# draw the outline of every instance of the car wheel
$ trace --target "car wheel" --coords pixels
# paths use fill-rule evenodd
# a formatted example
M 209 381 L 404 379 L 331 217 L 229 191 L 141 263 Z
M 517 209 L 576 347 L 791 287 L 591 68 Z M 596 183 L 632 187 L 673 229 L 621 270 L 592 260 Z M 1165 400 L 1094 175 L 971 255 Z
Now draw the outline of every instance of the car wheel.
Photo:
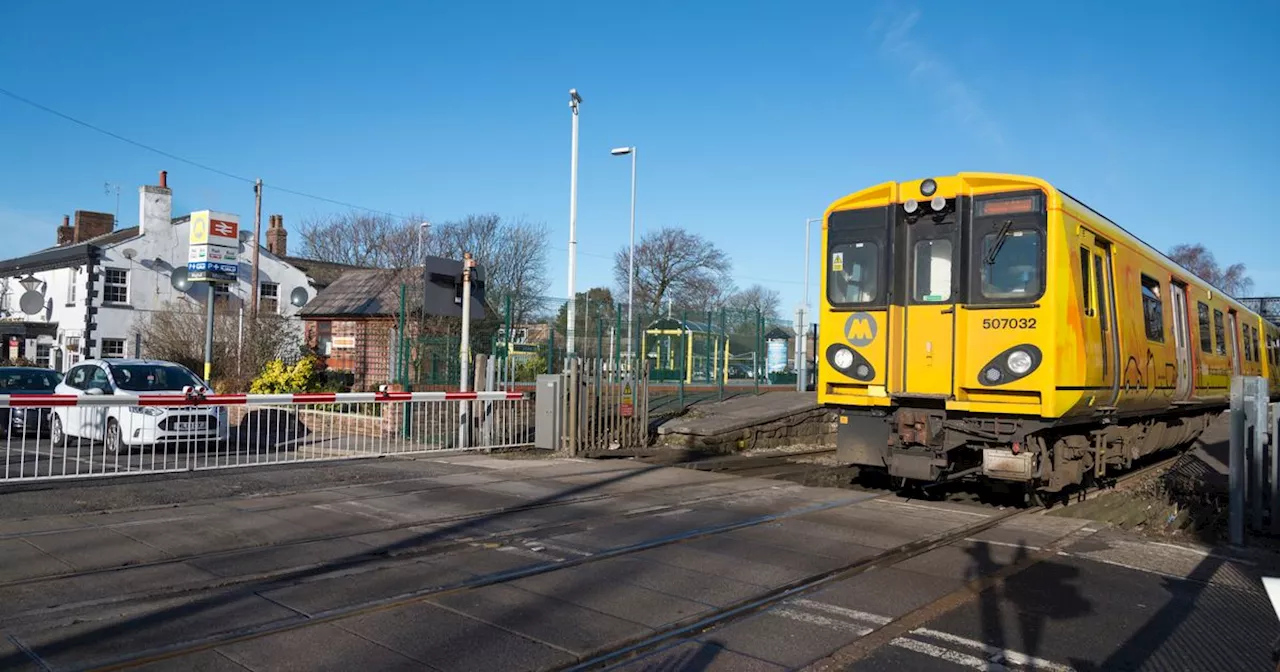
M 56 413 L 51 413 L 50 434 L 50 440 L 52 445 L 61 447 L 66 445 L 67 439 L 60 416 Z
M 110 452 L 117 452 L 123 447 L 120 427 L 116 419 L 112 418 L 108 420 L 105 438 L 105 447 Z

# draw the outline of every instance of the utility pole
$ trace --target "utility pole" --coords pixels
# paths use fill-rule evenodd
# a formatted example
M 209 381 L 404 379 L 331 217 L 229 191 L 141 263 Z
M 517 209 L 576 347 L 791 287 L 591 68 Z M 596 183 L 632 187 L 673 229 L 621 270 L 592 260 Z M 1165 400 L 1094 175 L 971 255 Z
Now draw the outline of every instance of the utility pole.
M 255 212 L 252 254 L 251 289 L 251 305 L 250 312 L 252 333 L 252 325 L 258 314 L 259 294 L 259 261 L 261 204 L 262 200 L 262 181 L 259 177 L 255 183 L 254 189 L 255 195 Z
M 460 354 L 460 392 L 469 392 L 470 360 L 470 315 L 471 293 L 471 273 L 476 263 L 469 252 L 465 252 L 463 263 L 463 277 L 462 314 Z M 470 413 L 471 404 L 467 401 L 459 401 L 460 415 L 458 447 L 469 447 L 470 427 L 471 422 Z

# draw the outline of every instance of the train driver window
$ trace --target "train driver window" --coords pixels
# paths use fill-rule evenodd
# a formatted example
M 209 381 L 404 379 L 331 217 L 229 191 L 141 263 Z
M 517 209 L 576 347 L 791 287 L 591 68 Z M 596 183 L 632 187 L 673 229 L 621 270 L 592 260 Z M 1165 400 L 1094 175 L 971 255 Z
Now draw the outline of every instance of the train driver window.
M 952 242 L 946 239 L 920 240 L 915 244 L 913 300 L 919 302 L 945 302 L 950 300 L 952 291 Z
M 1197 302 L 1200 345 L 1203 352 L 1208 353 L 1212 353 L 1212 328 L 1210 320 L 1210 309 L 1204 302 Z
M 1162 287 L 1158 281 L 1145 275 L 1141 276 L 1143 308 L 1146 336 L 1150 341 L 1163 342 L 1164 338 Z
M 1013 299 L 1022 298 L 1032 300 L 1040 295 L 1042 288 L 1042 240 L 1040 232 L 1033 230 L 1006 230 L 988 234 L 983 239 L 983 258 L 980 267 L 982 294 L 987 299 Z
M 833 245 L 829 257 L 828 295 L 830 303 L 835 306 L 871 303 L 877 299 L 879 272 L 878 266 L 879 256 L 878 244 L 868 241 Z
M 1226 355 L 1226 342 L 1224 320 L 1224 316 L 1222 311 L 1214 309 L 1214 331 L 1216 339 L 1216 353 L 1219 355 Z

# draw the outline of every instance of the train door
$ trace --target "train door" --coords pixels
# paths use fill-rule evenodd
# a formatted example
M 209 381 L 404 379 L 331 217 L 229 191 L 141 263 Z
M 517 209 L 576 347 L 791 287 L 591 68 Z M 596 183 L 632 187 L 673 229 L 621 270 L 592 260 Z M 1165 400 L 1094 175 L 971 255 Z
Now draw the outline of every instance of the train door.
M 1173 329 L 1176 351 L 1176 385 L 1174 399 L 1178 401 L 1184 401 L 1190 398 L 1192 365 L 1189 341 L 1189 329 L 1186 286 L 1174 280 L 1171 284 L 1173 299 Z
M 1236 310 L 1229 310 L 1228 315 L 1227 332 L 1226 337 L 1228 352 L 1232 367 L 1233 375 L 1237 376 L 1241 375 L 1241 364 L 1239 350 L 1237 315 Z
M 903 359 L 903 392 L 912 395 L 950 397 L 953 389 L 955 312 L 958 271 L 957 252 L 960 248 L 959 229 L 954 211 L 939 220 L 929 217 L 923 217 L 906 225 L 906 244 L 899 256 L 899 268 L 906 269 L 905 332 Z
M 1104 406 L 1114 407 L 1118 398 L 1120 388 L 1119 339 L 1116 317 L 1115 294 L 1112 270 L 1113 263 L 1113 248 L 1109 242 L 1095 237 L 1091 249 L 1093 258 L 1094 282 L 1096 297 L 1094 309 L 1098 325 L 1098 335 L 1100 346 L 1100 366 L 1102 373 L 1101 387 L 1110 388 Z

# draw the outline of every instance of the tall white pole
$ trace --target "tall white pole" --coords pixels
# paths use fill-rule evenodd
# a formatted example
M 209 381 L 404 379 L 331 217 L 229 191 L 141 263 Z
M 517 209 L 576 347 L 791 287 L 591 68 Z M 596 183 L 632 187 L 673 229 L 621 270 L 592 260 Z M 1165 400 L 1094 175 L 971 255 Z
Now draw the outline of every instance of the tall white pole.
M 570 104 L 572 115 L 570 208 L 568 260 L 568 294 L 566 356 L 571 359 L 575 354 L 576 336 L 575 332 L 576 322 L 576 229 L 577 207 L 578 156 L 579 106 L 581 99 L 575 89 L 570 89 Z
M 807 218 L 805 224 L 804 281 L 804 295 L 797 327 L 797 342 L 796 346 L 798 375 L 797 386 L 798 392 L 807 390 L 808 374 L 808 331 L 805 317 L 808 313 L 809 303 L 810 260 L 811 254 L 810 229 L 813 222 L 821 221 L 820 218 Z
M 634 268 L 635 246 L 635 217 L 636 195 L 636 163 L 637 149 L 633 146 L 631 150 L 632 165 L 631 176 L 630 244 L 629 255 L 629 273 L 627 338 L 628 346 L 627 361 L 631 363 L 634 358 L 633 319 L 634 287 L 635 272 Z
M 465 392 L 469 391 L 470 363 L 471 276 L 475 263 L 470 252 L 465 252 L 463 263 L 463 279 L 462 314 L 460 354 L 460 368 L 461 372 L 460 391 Z

